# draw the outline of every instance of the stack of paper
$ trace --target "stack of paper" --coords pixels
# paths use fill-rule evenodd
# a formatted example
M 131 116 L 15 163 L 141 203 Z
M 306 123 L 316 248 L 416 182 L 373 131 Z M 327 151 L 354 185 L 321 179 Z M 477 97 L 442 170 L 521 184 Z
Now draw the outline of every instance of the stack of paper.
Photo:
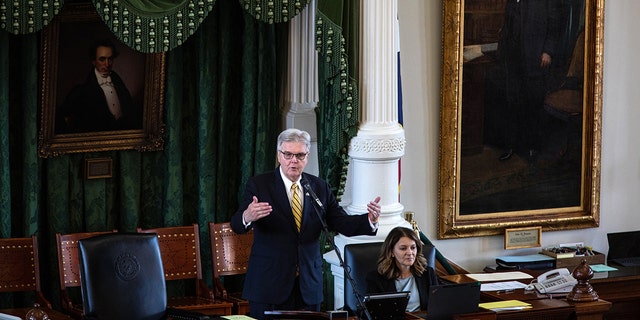
M 518 271 L 511 271 L 509 272 L 503 272 L 481 273 L 475 273 L 467 274 L 465 275 L 477 281 L 483 282 L 500 281 L 511 280 L 530 279 L 534 277 L 524 272 Z
M 479 304 L 479 307 L 495 311 L 515 310 L 519 310 L 531 308 L 531 304 L 518 300 L 504 300 L 506 301 L 501 301 L 482 303 Z

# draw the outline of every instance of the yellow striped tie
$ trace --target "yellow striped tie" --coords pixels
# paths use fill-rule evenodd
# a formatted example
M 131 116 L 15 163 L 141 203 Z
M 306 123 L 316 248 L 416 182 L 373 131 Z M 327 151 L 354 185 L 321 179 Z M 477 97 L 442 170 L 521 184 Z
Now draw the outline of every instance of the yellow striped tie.
M 296 224 L 298 232 L 300 231 L 302 216 L 302 206 L 300 198 L 298 192 L 298 187 L 297 183 L 295 183 L 291 186 L 292 196 L 291 205 L 293 214 Z

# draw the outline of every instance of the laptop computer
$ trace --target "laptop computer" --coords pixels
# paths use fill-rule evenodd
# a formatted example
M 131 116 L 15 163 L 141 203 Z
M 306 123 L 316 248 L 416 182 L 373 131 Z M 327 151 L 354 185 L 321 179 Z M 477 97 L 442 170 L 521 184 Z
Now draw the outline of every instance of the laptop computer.
M 410 291 L 405 291 L 401 292 L 396 292 L 373 294 L 366 295 L 364 298 L 364 303 L 371 317 L 371 320 L 401 320 L 405 319 L 405 312 L 409 301 L 410 295 Z
M 628 232 L 608 233 L 607 235 L 609 246 L 607 258 L 609 262 L 613 262 L 619 265 L 628 267 L 633 266 L 640 266 L 640 231 L 632 231 Z
M 478 312 L 480 297 L 480 282 L 474 282 L 470 283 L 462 283 L 434 285 L 430 286 L 430 291 L 428 301 L 427 312 L 423 319 L 432 320 L 440 320 L 451 319 L 453 315 L 458 314 Z

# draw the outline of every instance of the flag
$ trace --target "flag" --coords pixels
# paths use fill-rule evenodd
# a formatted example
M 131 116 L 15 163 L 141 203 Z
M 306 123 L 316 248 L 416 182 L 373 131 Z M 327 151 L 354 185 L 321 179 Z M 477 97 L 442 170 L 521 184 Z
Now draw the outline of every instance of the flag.
M 403 127 L 403 116 L 402 103 L 403 105 L 402 96 L 402 91 L 401 70 L 400 45 L 399 40 L 400 42 L 399 29 L 399 21 L 400 20 L 396 19 L 396 26 L 395 30 L 396 34 L 396 44 L 395 42 L 397 57 L 397 86 L 398 108 L 398 123 Z
M 396 38 L 395 45 L 397 56 L 397 82 L 398 116 L 398 122 L 401 127 L 403 126 L 402 93 L 401 69 L 400 56 L 400 44 L 399 25 L 399 21 L 397 17 L 396 20 L 395 28 Z M 398 164 L 398 201 L 400 201 L 401 181 L 401 159 L 399 159 Z

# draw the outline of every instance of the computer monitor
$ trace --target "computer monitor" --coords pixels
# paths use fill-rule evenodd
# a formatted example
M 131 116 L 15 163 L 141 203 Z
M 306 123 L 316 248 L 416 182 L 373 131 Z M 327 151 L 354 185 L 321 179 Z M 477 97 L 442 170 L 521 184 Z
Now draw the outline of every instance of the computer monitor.
M 627 232 L 607 233 L 609 248 L 607 260 L 612 261 L 624 266 L 635 266 L 640 265 L 640 231 L 631 231 Z
M 371 318 L 371 320 L 401 320 L 405 319 L 405 312 L 409 301 L 410 295 L 410 291 L 405 291 L 401 292 L 394 292 L 374 294 L 369 294 L 364 297 L 364 303 Z
M 427 310 L 425 319 L 430 320 L 438 320 L 451 319 L 453 315 L 458 314 L 470 313 L 477 312 L 480 299 L 480 282 L 472 282 L 470 283 L 462 283 L 435 285 L 430 286 Z

